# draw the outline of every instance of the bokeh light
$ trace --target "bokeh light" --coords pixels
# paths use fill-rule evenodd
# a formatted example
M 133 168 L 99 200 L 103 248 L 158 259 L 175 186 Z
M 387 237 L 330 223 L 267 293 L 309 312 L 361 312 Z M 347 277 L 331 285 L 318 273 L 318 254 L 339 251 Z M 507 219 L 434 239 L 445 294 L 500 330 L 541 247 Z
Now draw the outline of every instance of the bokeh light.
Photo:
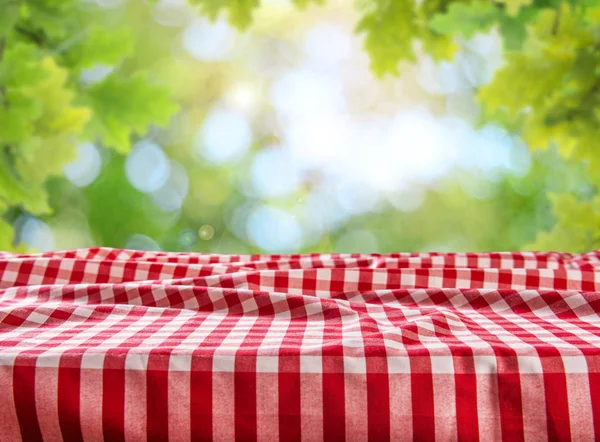
M 214 236 L 215 232 L 214 228 L 210 225 L 202 225 L 199 230 L 198 237 L 202 240 L 206 241 L 211 240 Z
M 294 192 L 298 187 L 300 183 L 300 176 L 298 171 L 288 150 L 276 147 L 270 147 L 262 150 L 255 155 L 252 165 L 252 181 L 254 188 L 259 195 L 264 198 L 285 196 Z
M 153 251 L 157 251 L 161 250 L 160 245 L 153 239 L 146 235 L 140 234 L 132 234 L 129 238 L 125 244 L 125 249 L 140 250 Z
M 144 140 L 139 142 L 134 145 L 126 160 L 126 171 L 127 177 L 132 186 L 138 190 L 146 193 L 158 191 L 161 187 L 165 185 L 171 174 L 171 164 L 166 155 L 159 145 L 153 142 Z
M 185 0 L 159 0 L 153 9 L 152 18 L 158 23 L 164 26 L 177 27 L 184 25 L 193 18 L 193 10 L 189 3 Z
M 92 68 L 83 69 L 80 74 L 80 78 L 83 84 L 88 85 L 102 81 L 105 78 L 115 70 L 114 66 L 96 64 Z
M 552 216 L 543 192 L 551 188 L 582 189 L 585 185 L 577 173 L 566 169 L 557 177 L 547 173 L 556 163 L 554 152 L 532 157 L 522 139 L 494 124 L 482 124 L 483 112 L 476 95 L 502 63 L 502 42 L 496 30 L 457 42 L 460 48 L 454 60 L 438 62 L 426 56 L 417 44 L 417 62 L 400 65 L 401 76 L 378 79 L 371 72 L 361 37 L 353 31 L 358 17 L 352 2 L 330 1 L 300 13 L 288 0 L 269 0 L 253 13 L 253 23 L 242 32 L 227 22 L 227 13 L 210 20 L 185 0 L 159 0 L 155 2 L 131 2 L 119 0 L 85 0 L 99 14 L 88 25 L 103 22 L 130 30 L 135 40 L 134 53 L 124 61 L 111 60 L 79 70 L 75 82 L 85 88 L 100 83 L 113 75 L 146 71 L 150 83 L 165 85 L 180 108 L 168 124 L 151 125 L 147 131 L 134 129 L 131 152 L 122 156 L 97 140 L 80 142 L 77 158 L 64 168 L 64 182 L 52 182 L 50 205 L 56 213 L 40 220 L 17 211 L 10 215 L 18 233 L 16 239 L 42 251 L 62 244 L 87 246 L 91 243 L 144 250 L 181 250 L 220 253 L 357 252 L 488 249 L 501 245 L 514 249 L 532 239 L 538 225 L 546 226 Z M 499 242 L 500 231 L 508 242 Z M 71 243 L 64 238 L 72 230 Z
M 252 132 L 250 123 L 246 117 L 239 112 L 222 108 L 217 108 L 212 110 L 206 118 L 204 123 L 194 140 L 196 152 L 204 158 L 215 163 L 225 163 L 237 159 L 247 151 L 252 141 Z
M 78 146 L 78 158 L 64 167 L 64 176 L 75 185 L 79 187 L 84 187 L 90 184 L 96 179 L 100 172 L 102 164 L 102 161 L 100 153 L 97 147 L 91 143 L 85 143 Z
M 283 253 L 292 252 L 299 249 L 302 244 L 302 235 L 300 227 L 296 219 L 288 212 L 278 208 L 262 205 L 260 205 L 253 210 L 249 217 L 247 226 L 248 230 L 248 235 L 251 241 L 265 251 L 272 253 Z
M 178 236 L 178 243 L 181 248 L 187 249 L 193 246 L 198 240 L 198 234 L 192 229 L 188 228 L 180 232 Z
M 196 18 L 186 27 L 183 33 L 183 46 L 192 56 L 201 61 L 215 61 L 224 60 L 230 57 L 234 49 L 234 45 L 236 41 L 236 34 L 232 27 L 223 19 L 212 22 L 204 18 Z
M 189 189 L 189 181 L 185 167 L 174 161 L 170 161 L 169 176 L 162 186 L 156 190 L 152 192 L 152 197 L 155 203 L 162 209 L 168 212 L 180 209 L 186 199 Z
M 17 229 L 17 243 L 24 243 L 30 248 L 39 252 L 53 250 L 55 246 L 54 236 L 51 229 L 48 224 L 39 219 L 27 215 L 23 215 L 16 221 L 15 225 Z

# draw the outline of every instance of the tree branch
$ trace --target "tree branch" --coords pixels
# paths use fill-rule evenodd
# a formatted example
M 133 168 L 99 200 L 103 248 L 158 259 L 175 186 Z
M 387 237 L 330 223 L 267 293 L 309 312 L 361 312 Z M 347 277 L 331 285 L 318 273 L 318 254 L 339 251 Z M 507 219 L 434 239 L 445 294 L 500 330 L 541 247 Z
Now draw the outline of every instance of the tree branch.
M 560 24 L 561 14 L 563 2 L 561 0 L 558 5 L 556 9 L 555 16 L 553 24 L 551 33 L 553 34 L 551 35 L 557 35 L 559 28 Z
M 43 35 L 36 33 L 35 32 L 24 27 L 19 25 L 14 28 L 19 34 L 20 34 L 29 39 L 41 47 L 45 47 L 46 43 L 43 37 Z

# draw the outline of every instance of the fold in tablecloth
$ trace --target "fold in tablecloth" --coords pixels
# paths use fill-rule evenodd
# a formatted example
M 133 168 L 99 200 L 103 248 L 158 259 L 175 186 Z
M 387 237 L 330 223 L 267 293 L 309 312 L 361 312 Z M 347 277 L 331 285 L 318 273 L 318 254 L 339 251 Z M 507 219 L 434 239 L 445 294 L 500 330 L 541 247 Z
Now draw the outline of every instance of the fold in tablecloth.
M 352 441 L 417 440 L 592 440 L 600 438 L 600 300 L 600 252 L 577 255 L 562 253 L 510 253 L 343 255 L 254 255 L 234 256 L 134 251 L 98 248 L 30 255 L 0 253 L 0 440 L 176 441 L 201 440 L 348 440 Z

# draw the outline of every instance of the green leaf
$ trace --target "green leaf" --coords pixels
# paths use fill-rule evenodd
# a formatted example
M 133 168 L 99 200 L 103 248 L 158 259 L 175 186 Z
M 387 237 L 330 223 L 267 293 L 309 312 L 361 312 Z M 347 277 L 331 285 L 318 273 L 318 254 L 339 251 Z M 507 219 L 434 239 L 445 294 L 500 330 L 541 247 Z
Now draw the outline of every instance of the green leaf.
M 91 86 L 88 92 L 89 103 L 93 110 L 93 117 L 88 128 L 88 133 L 101 139 L 105 145 L 125 154 L 131 147 L 131 134 L 144 135 L 152 123 L 161 126 L 166 125 L 179 106 L 170 100 L 170 93 L 167 88 L 150 84 L 143 73 L 139 73 L 130 77 L 126 77 L 113 73 L 102 81 Z
M 592 202 L 581 202 L 572 194 L 562 194 L 558 195 L 549 195 L 553 206 L 553 211 L 557 219 L 559 224 L 567 225 L 578 228 L 585 229 L 591 225 L 596 226 L 600 226 L 598 216 L 595 212 Z
M 489 2 L 475 2 L 470 4 L 462 3 L 452 3 L 445 14 L 436 14 L 430 22 L 431 28 L 437 32 L 442 34 L 451 35 L 459 34 L 468 39 L 472 38 L 476 33 L 488 31 L 499 19 L 502 14 L 500 10 L 494 6 Z
M 600 239 L 597 233 L 600 229 L 600 206 L 597 198 L 592 201 L 581 201 L 571 194 L 562 194 L 558 195 L 550 195 L 553 212 L 558 222 L 550 232 L 541 232 L 534 243 L 527 248 L 538 250 L 560 250 L 576 252 L 583 252 L 599 247 Z
M 28 87 L 22 88 L 14 87 L 12 88 L 8 88 L 4 97 L 5 105 L 8 105 L 10 111 L 14 113 L 24 120 L 29 120 L 34 121 L 42 114 L 42 107 L 34 93 L 35 88 Z
M 527 16 L 522 12 L 516 17 L 504 15 L 500 15 L 499 28 L 505 48 L 510 51 L 517 51 L 521 49 L 527 37 L 527 20 L 523 18 Z
M 292 3 L 298 8 L 302 10 L 306 9 L 311 3 L 319 5 L 323 5 L 325 2 L 325 0 L 292 0 Z
M 70 66 L 76 68 L 88 68 L 97 64 L 108 65 L 116 65 L 123 59 L 129 56 L 133 51 L 133 42 L 131 31 L 126 28 L 104 28 L 95 26 L 88 30 L 85 36 L 78 40 L 70 47 L 67 50 L 64 57 L 66 63 Z
M 16 175 L 8 157 L 9 154 L 5 151 L 0 153 L 0 201 L 9 206 L 21 206 L 30 213 L 39 214 L 49 214 L 51 211 L 47 203 L 47 196 L 43 187 L 37 184 L 24 182 Z
M 416 21 L 416 13 L 414 0 L 392 1 L 377 0 L 375 9 L 367 13 L 357 24 L 356 32 L 365 34 L 364 46 L 371 58 L 371 67 L 375 74 L 381 77 L 386 73 L 397 74 L 398 70 L 397 66 L 401 60 L 412 61 L 416 60 L 413 44 L 421 32 L 421 27 Z
M 43 137 L 31 137 L 25 142 L 20 144 L 16 165 L 22 180 L 33 183 L 38 183 L 42 184 L 48 177 L 62 174 L 64 165 L 76 159 L 77 156 L 74 141 L 64 134 Z M 39 166 L 43 163 L 43 167 Z
M 6 87 L 25 87 L 37 83 L 43 79 L 43 71 L 40 66 L 42 58 L 38 47 L 33 44 L 19 42 L 5 48 L 3 56 L 0 65 L 0 83 Z
M 557 251 L 577 253 L 588 251 L 592 248 L 587 247 L 589 242 L 585 230 L 569 228 L 565 226 L 556 226 L 549 232 L 540 232 L 533 243 L 527 244 L 523 249 L 530 251 Z
M 561 62 L 550 60 L 542 56 L 529 55 L 521 53 L 508 54 L 505 66 L 498 71 L 491 83 L 481 88 L 479 98 L 488 109 L 494 110 L 504 108 L 512 118 L 516 118 L 520 112 L 525 111 L 528 107 L 544 101 L 556 91 L 556 85 L 561 83 L 564 76 L 570 69 L 570 64 L 568 60 Z
M 0 39 L 4 37 L 8 32 L 15 24 L 19 18 L 20 2 L 15 0 L 0 0 Z
M 0 107 L 0 145 L 16 143 L 26 140 L 32 131 L 33 125 L 31 121 L 29 121 L 18 112 L 9 108 L 4 107 Z
M 533 2 L 533 0 L 495 0 L 499 4 L 503 4 L 505 7 L 509 15 L 516 16 L 520 12 L 523 7 L 531 5 Z
M 49 39 L 54 40 L 68 38 L 71 34 L 72 29 L 78 27 L 78 22 L 76 14 L 81 4 L 78 0 L 28 0 L 24 4 L 26 9 L 21 11 L 21 17 L 27 19 L 22 21 L 24 27 L 38 35 L 41 40 Z
M 6 146 L 2 164 L 4 177 L 2 184 L 4 191 L 0 197 L 12 205 L 22 204 L 29 212 L 42 213 L 49 211 L 46 201 L 44 182 L 49 176 L 62 174 L 64 165 L 75 158 L 75 148 L 78 136 L 89 118 L 89 109 L 73 106 L 74 93 L 67 85 L 68 71 L 58 66 L 52 57 L 48 57 L 38 60 L 22 44 L 18 44 L 15 50 L 9 52 L 10 58 L 3 63 L 1 74 L 18 72 L 24 75 L 20 78 L 11 78 L 10 85 L 7 89 L 5 106 L 0 107 L 0 144 Z M 29 75 L 35 65 L 38 75 Z
M 430 22 L 431 28 L 437 32 L 447 35 L 460 35 L 468 39 L 479 33 L 484 33 L 497 26 L 501 34 L 506 49 L 513 51 L 520 50 L 527 37 L 527 25 L 536 18 L 537 14 L 542 10 L 548 1 L 538 1 L 535 5 L 522 7 L 514 14 L 508 14 L 505 9 L 492 2 L 475 1 L 471 3 L 452 2 L 448 8 L 447 12 L 435 15 Z
M 67 84 L 68 78 L 68 71 L 58 66 L 52 58 L 47 57 L 42 62 L 44 77 L 44 81 L 40 82 L 35 89 L 35 95 L 43 113 L 37 124 L 38 131 L 44 134 L 67 134 L 72 135 L 79 134 L 82 130 L 90 115 L 90 111 L 86 108 L 73 106 L 72 103 L 74 99 L 74 91 L 69 88 Z
M 223 10 L 227 13 L 229 21 L 232 25 L 242 30 L 248 27 L 252 20 L 252 13 L 260 4 L 259 0 L 221 0 L 217 1 L 213 0 L 189 0 L 190 4 L 198 6 L 201 13 L 208 16 L 210 20 L 215 20 Z

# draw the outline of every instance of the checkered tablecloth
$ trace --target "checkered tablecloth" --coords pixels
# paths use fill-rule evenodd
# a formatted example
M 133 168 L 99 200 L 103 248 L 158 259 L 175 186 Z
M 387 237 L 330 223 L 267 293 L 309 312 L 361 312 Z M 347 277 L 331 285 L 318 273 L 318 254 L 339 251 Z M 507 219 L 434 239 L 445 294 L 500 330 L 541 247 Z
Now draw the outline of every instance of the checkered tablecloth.
M 530 253 L 236 256 L 149 252 L 97 248 L 32 255 L 0 254 L 0 440 L 137 441 L 241 440 L 290 441 L 481 440 L 485 441 L 592 440 L 600 438 L 600 252 L 579 255 Z

